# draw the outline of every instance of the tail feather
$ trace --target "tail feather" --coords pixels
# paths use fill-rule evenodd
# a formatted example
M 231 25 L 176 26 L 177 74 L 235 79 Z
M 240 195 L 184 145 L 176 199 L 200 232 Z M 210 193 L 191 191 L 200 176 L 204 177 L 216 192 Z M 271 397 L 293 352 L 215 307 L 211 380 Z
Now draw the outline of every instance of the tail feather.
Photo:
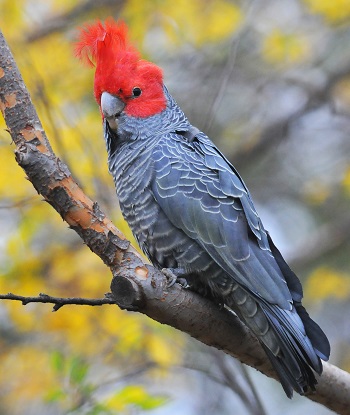
M 328 339 L 322 330 L 316 322 L 312 320 L 304 307 L 300 304 L 296 304 L 297 312 L 301 319 L 304 325 L 307 336 L 309 337 L 317 355 L 324 361 L 328 361 L 330 353 L 330 345 Z
M 284 357 L 275 356 L 263 343 L 262 346 L 270 361 L 278 376 L 282 386 L 288 398 L 292 399 L 293 395 L 293 391 L 295 391 L 301 395 L 304 395 L 309 390 L 315 390 L 315 386 L 317 383 L 316 379 L 311 369 L 306 366 L 306 370 L 303 370 L 301 377 L 296 378 L 294 374 L 292 374 L 289 368 L 283 358 Z M 306 379 L 303 382 L 302 379 Z
M 325 334 L 316 322 L 313 321 L 301 303 L 303 292 L 301 284 L 297 276 L 290 268 L 279 251 L 274 244 L 269 234 L 268 235 L 268 241 L 273 255 L 287 283 L 287 285 L 291 293 L 296 313 L 295 314 L 302 323 L 302 327 L 298 324 L 292 324 L 292 328 L 297 327 L 301 328 L 301 333 L 306 334 L 307 344 L 300 335 L 299 338 L 297 332 L 292 330 L 291 332 L 301 346 L 301 350 L 306 357 L 307 361 L 314 370 L 319 374 L 321 374 L 323 368 L 320 359 L 326 361 L 329 359 L 330 351 L 330 344 Z M 287 325 L 288 331 L 290 331 L 291 325 Z M 280 310 L 279 314 L 284 311 L 285 310 Z M 283 319 L 285 325 L 286 321 L 287 320 Z
M 304 357 L 305 362 L 313 368 L 317 373 L 322 374 L 322 364 L 318 355 L 310 338 L 308 337 L 303 323 L 295 308 L 290 311 L 284 310 L 276 306 L 263 304 L 262 307 L 266 316 L 271 323 L 273 330 L 280 336 L 278 336 L 281 341 L 287 342 L 297 354 Z
M 263 344 L 264 348 L 269 358 L 279 377 L 288 397 L 292 397 L 293 389 L 300 394 L 304 394 L 315 389 L 317 382 L 313 371 L 321 374 L 322 370 L 322 364 L 310 340 L 305 333 L 296 326 L 289 323 L 288 316 L 283 316 L 286 310 L 278 310 L 275 315 L 269 310 L 263 310 L 270 323 L 271 329 L 276 335 L 276 340 L 279 345 L 279 353 L 276 355 Z M 296 316 L 296 310 L 293 311 Z M 297 316 L 295 320 L 299 320 Z
M 300 317 L 297 309 L 293 306 L 292 310 L 286 310 L 268 302 L 258 296 L 248 292 L 240 286 L 236 286 L 225 301 L 229 307 L 236 311 L 249 328 L 253 331 L 260 341 L 278 375 L 287 396 L 291 398 L 294 390 L 302 395 L 315 389 L 317 382 L 314 372 L 322 374 L 322 364 L 320 359 L 324 354 L 317 349 L 318 344 L 317 339 L 319 329 L 303 309 Z M 306 330 L 305 326 L 308 326 L 309 334 Z M 321 347 L 324 344 L 320 339 Z

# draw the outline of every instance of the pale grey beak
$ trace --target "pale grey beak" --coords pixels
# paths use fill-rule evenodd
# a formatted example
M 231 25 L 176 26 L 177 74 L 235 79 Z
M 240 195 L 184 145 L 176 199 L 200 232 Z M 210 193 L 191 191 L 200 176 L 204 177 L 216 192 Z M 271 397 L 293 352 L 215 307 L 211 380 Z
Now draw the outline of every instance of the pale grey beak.
M 119 98 L 107 92 L 103 92 L 101 96 L 101 109 L 104 116 L 109 124 L 111 129 L 116 130 L 118 125 L 117 118 L 123 110 L 126 104 Z

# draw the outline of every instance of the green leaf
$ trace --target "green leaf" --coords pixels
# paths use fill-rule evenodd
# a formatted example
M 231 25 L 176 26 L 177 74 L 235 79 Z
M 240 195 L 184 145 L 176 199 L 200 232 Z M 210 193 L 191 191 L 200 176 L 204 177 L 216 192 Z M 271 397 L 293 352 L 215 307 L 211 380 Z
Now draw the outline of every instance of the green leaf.
M 86 414 L 87 415 L 111 415 L 113 414 L 105 405 L 98 403 L 91 408 L 90 408 Z
M 45 397 L 45 401 L 49 403 L 53 403 L 61 400 L 64 398 L 66 398 L 66 393 L 61 389 L 56 389 L 47 393 L 47 394 Z
M 56 350 L 52 352 L 51 357 L 51 364 L 52 366 L 56 372 L 61 374 L 64 370 L 64 357 L 63 355 L 60 351 Z
M 78 357 L 74 357 L 71 359 L 70 372 L 70 379 L 71 383 L 78 385 L 82 383 L 86 377 L 89 368 L 88 364 L 87 364 Z
M 125 410 L 127 406 L 136 406 L 144 410 L 149 410 L 157 408 L 165 404 L 168 399 L 163 396 L 154 396 L 149 394 L 142 386 L 134 385 L 130 385 L 125 387 L 119 391 L 114 395 L 106 401 L 107 406 L 112 409 L 119 411 Z

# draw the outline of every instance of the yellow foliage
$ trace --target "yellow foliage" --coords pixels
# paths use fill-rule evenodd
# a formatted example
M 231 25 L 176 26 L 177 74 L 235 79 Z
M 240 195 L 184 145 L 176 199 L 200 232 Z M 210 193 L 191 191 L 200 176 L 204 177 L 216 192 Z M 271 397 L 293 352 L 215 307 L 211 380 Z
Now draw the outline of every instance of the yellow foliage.
M 336 83 L 332 90 L 332 94 L 334 99 L 337 110 L 341 112 L 345 112 L 349 113 L 350 111 L 350 77 L 346 76 Z
M 113 333 L 118 337 L 118 342 L 113 349 L 124 355 L 127 355 L 138 350 L 145 351 L 143 347 L 143 339 L 145 335 L 145 328 L 141 320 L 132 318 L 133 317 L 124 314 L 119 316 L 109 315 L 109 319 L 104 322 L 102 327 L 106 330 L 107 334 L 111 328 Z M 110 322 L 112 323 L 112 327 L 106 324 Z M 120 321 L 116 321 L 117 318 Z
M 321 301 L 327 298 L 332 297 L 340 300 L 344 300 L 350 298 L 350 276 L 329 267 L 318 267 L 310 275 L 305 285 L 305 296 L 310 299 L 314 300 Z
M 216 42 L 225 39 L 237 30 L 243 18 L 240 8 L 233 3 L 226 0 L 194 0 L 190 1 L 184 0 L 179 0 L 175 2 L 171 0 L 165 0 L 157 4 L 158 8 L 156 23 L 163 27 L 166 33 L 173 42 L 177 44 L 184 42 L 189 42 L 197 46 L 201 45 L 208 42 Z M 132 22 L 131 28 L 134 35 L 141 39 L 152 22 L 151 19 L 154 18 L 154 3 L 149 1 L 141 2 L 137 0 L 129 0 L 126 4 L 123 12 L 123 16 Z
M 304 197 L 305 201 L 313 205 L 320 205 L 326 201 L 330 195 L 331 190 L 330 186 L 321 181 L 315 181 L 311 180 L 306 182 L 303 189 Z
M 125 387 L 110 398 L 106 400 L 109 409 L 113 409 L 117 411 L 124 411 L 130 406 L 134 407 L 136 406 L 141 408 L 145 410 L 153 409 L 164 403 L 165 399 L 161 397 L 154 397 L 149 395 L 146 391 L 144 387 L 135 385 L 131 385 Z
M 27 344 L 13 349 L 9 349 L 7 353 L 2 353 L 1 362 L 1 371 L 0 382 L 1 388 L 5 388 L 12 393 L 1 394 L 2 398 L 2 405 L 6 404 L 11 407 L 13 396 L 17 396 L 18 403 L 22 399 L 25 401 L 36 400 L 43 398 L 48 388 L 52 387 L 55 381 L 53 373 L 50 369 L 49 358 L 44 349 L 39 347 Z M 23 413 L 23 409 L 18 413 Z
M 23 9 L 25 2 L 24 0 L 13 1 L 11 0 L 1 0 L 0 3 L 1 10 L 0 19 L 0 25 L 1 29 L 6 36 L 6 38 L 10 37 L 15 43 L 20 39 L 22 34 L 18 27 L 22 27 L 23 25 L 22 15 L 21 12 Z
M 42 320 L 40 329 L 50 332 L 58 344 L 64 344 L 67 351 L 71 354 L 76 354 L 82 357 L 90 357 L 102 352 L 104 345 L 111 340 L 108 336 L 104 339 L 91 331 L 94 329 L 99 318 L 103 318 L 104 311 L 97 310 L 92 307 L 80 307 L 74 306 L 70 307 L 65 306 L 56 313 L 43 313 Z
M 146 1 L 130 0 L 125 3 L 122 14 L 123 19 L 132 23 L 129 26 L 130 34 L 132 39 L 143 39 L 152 20 L 154 8 L 154 1 Z
M 330 23 L 337 23 L 346 19 L 350 18 L 350 4 L 349 0 L 304 0 L 304 4 L 305 3 L 312 13 L 320 14 Z
M 176 351 L 175 347 L 170 347 L 169 340 L 164 337 L 160 336 L 156 333 L 152 335 L 147 339 L 147 345 L 149 352 L 150 356 L 152 357 L 155 362 L 162 366 L 170 366 L 171 364 L 175 364 L 181 361 L 181 350 Z
M 164 7 L 164 13 L 167 23 L 166 27 L 168 35 L 178 44 L 180 40 L 192 42 L 194 45 L 199 46 L 207 42 L 215 42 L 229 37 L 238 27 L 241 22 L 242 18 L 240 9 L 232 3 L 224 0 L 210 1 L 204 2 L 200 0 L 189 1 L 183 0 L 178 0 L 177 2 L 169 1 Z
M 350 168 L 349 166 L 345 172 L 342 183 L 343 185 L 343 187 L 347 195 L 350 196 Z
M 16 326 L 19 332 L 30 332 L 36 326 L 37 322 L 37 316 L 35 312 L 35 306 L 31 305 L 27 305 L 25 308 L 20 302 L 11 301 L 7 306 L 8 315 L 11 320 Z M 21 295 L 25 295 L 21 289 Z
M 342 367 L 344 371 L 350 372 L 350 353 L 349 348 L 347 343 L 345 343 L 344 352 L 342 358 Z
M 262 48 L 262 54 L 265 60 L 270 63 L 275 64 L 293 65 L 301 62 L 309 55 L 309 46 L 306 40 L 297 34 L 288 34 L 284 33 L 279 29 L 275 29 L 264 38 Z
M 107 400 L 108 407 L 117 411 L 124 411 L 129 404 L 130 406 L 130 402 L 140 401 L 145 397 L 145 393 L 144 389 L 140 386 L 129 386 L 125 391 L 123 395 L 119 393 Z
M 54 255 L 50 258 L 50 262 L 46 268 L 52 277 L 52 283 L 57 291 L 63 295 L 74 295 L 83 297 L 102 296 L 104 292 L 108 291 L 109 287 L 110 272 L 106 268 L 98 257 L 91 254 L 90 250 L 83 246 L 75 247 L 70 250 L 68 246 L 61 247 L 56 245 L 53 249 Z
M 14 144 L 11 145 L 11 136 L 4 130 L 5 126 L 1 116 L 0 130 L 0 150 L 1 154 L 0 173 L 0 187 L 1 203 L 5 205 L 15 204 L 24 199 L 31 197 L 36 194 L 35 190 L 31 184 L 31 183 L 26 180 L 24 171 L 18 167 L 14 157 Z M 13 182 L 18 183 L 18 186 L 13 186 Z

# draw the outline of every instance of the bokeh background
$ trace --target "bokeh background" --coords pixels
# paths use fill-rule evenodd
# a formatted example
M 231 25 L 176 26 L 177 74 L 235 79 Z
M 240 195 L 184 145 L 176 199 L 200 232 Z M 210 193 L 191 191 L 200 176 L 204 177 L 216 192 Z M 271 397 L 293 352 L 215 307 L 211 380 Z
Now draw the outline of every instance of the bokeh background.
M 99 111 L 92 94 L 93 71 L 81 66 L 74 57 L 72 46 L 79 26 L 86 22 L 111 16 L 125 20 L 130 28 L 130 35 L 145 57 L 163 68 L 167 86 L 194 125 L 207 133 L 239 170 L 250 189 L 265 226 L 304 285 L 305 305 L 329 336 L 332 346 L 331 362 L 350 371 L 350 242 L 350 2 L 346 0 L 143 0 L 0 0 L 0 26 L 12 50 L 56 154 L 68 164 L 75 178 L 91 198 L 97 201 L 118 227 L 130 237 L 130 233 L 120 214 L 112 180 L 108 173 Z M 142 316 L 109 306 L 99 308 L 67 306 L 52 314 L 50 305 L 39 304 L 23 305 L 4 301 L 0 305 L 0 414 L 90 414 L 153 414 L 157 415 L 236 414 L 331 414 L 329 410 L 304 398 L 287 399 L 278 383 L 218 352 L 202 345 L 185 335 Z M 111 277 L 107 269 L 47 203 L 43 202 L 14 160 L 14 146 L 0 119 L 0 291 L 32 296 L 42 292 L 59 296 L 101 297 L 108 291 Z

